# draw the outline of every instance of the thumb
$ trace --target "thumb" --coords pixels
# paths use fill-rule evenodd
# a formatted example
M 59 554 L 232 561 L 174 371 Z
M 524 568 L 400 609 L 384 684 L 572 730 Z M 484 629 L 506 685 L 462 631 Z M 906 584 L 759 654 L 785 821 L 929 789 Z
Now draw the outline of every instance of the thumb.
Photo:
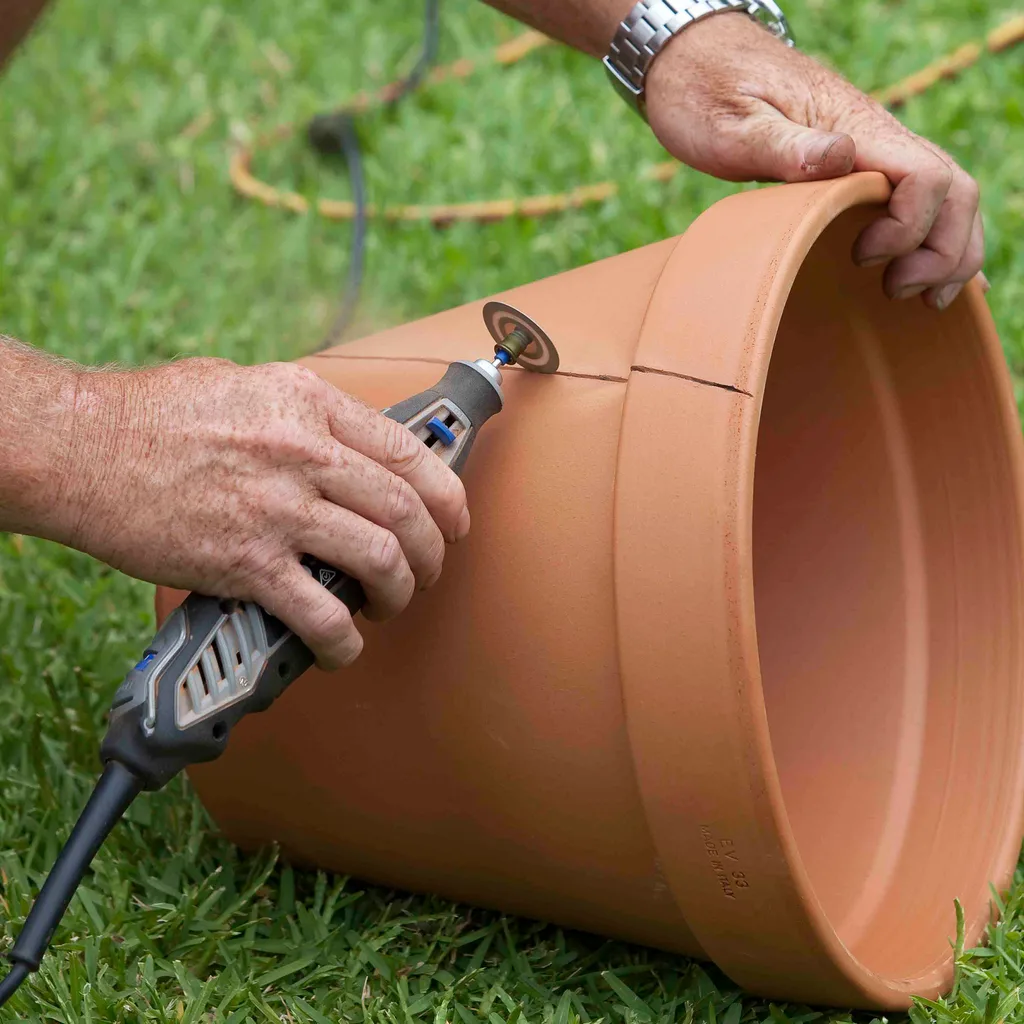
M 770 114 L 751 115 L 734 124 L 731 131 L 719 135 L 713 148 L 714 152 L 712 173 L 734 180 L 750 180 L 796 182 L 840 177 L 852 172 L 856 157 L 856 144 L 850 136 L 842 133 L 830 133 L 800 125 L 774 111 Z
M 751 122 L 747 126 L 747 160 L 752 168 L 772 180 L 791 182 L 818 180 L 844 176 L 853 170 L 856 157 L 856 144 L 851 136 L 841 133 L 831 133 L 797 124 L 783 117 L 774 117 L 764 121 L 756 130 Z

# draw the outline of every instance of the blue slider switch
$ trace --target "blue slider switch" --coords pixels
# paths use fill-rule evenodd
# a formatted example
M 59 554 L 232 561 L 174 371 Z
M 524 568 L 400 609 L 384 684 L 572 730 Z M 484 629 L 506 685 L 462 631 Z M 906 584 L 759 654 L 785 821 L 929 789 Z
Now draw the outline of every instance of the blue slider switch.
M 443 445 L 450 446 L 456 440 L 456 436 L 447 425 L 435 416 L 428 421 L 426 426 Z

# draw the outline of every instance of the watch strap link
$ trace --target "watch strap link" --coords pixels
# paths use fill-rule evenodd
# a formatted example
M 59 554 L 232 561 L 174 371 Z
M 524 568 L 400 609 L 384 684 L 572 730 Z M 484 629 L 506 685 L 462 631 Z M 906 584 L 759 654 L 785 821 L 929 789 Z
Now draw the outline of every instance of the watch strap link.
M 725 11 L 742 11 L 759 21 L 775 35 L 789 45 L 793 43 L 785 17 L 774 0 L 640 0 L 620 24 L 603 63 L 610 78 L 622 96 L 642 113 L 645 81 L 651 63 L 668 41 L 689 25 L 705 17 Z

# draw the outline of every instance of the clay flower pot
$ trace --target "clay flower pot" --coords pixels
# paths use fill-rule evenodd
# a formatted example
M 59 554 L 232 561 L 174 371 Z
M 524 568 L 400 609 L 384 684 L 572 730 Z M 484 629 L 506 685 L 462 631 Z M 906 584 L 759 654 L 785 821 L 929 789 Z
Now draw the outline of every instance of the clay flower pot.
M 366 651 L 352 671 L 308 674 L 268 713 L 244 721 L 222 760 L 191 773 L 200 796 L 229 837 L 248 848 L 275 839 L 297 861 L 713 960 L 741 986 L 766 997 L 879 1008 L 907 1007 L 911 994 L 935 996 L 951 983 L 955 897 L 965 905 L 968 946 L 980 938 L 990 915 L 990 886 L 1007 887 L 1019 852 L 1024 804 L 1022 441 L 1004 359 L 985 301 L 975 284 L 944 314 L 883 298 L 879 270 L 855 269 L 848 255 L 855 235 L 890 193 L 880 175 L 738 193 L 708 210 L 684 235 L 505 293 L 556 339 L 562 370 L 545 378 L 507 371 L 507 409 L 484 429 L 467 474 L 473 534 L 449 552 L 442 581 L 392 624 L 365 625 Z M 431 384 L 446 361 L 487 354 L 479 301 L 304 360 L 328 380 L 382 407 Z M 161 592 L 163 612 L 181 595 Z

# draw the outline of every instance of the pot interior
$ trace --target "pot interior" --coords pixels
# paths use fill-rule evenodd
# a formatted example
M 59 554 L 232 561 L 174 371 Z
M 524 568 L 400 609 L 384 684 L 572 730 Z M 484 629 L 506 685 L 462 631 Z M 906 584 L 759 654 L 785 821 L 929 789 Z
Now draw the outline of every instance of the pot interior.
M 894 979 L 920 978 L 951 958 L 949 939 L 955 932 L 954 897 L 961 900 L 977 932 L 987 916 L 988 881 L 1003 882 L 1017 855 L 1021 732 L 1021 534 L 1012 421 L 1000 390 L 998 354 L 969 296 L 939 315 L 917 299 L 892 303 L 882 294 L 880 270 L 856 270 L 848 252 L 868 214 L 861 209 L 841 216 L 816 243 L 796 280 L 782 320 L 767 377 L 757 445 L 753 519 L 753 565 L 759 654 L 770 735 L 789 826 L 814 896 L 841 941 L 869 970 Z

